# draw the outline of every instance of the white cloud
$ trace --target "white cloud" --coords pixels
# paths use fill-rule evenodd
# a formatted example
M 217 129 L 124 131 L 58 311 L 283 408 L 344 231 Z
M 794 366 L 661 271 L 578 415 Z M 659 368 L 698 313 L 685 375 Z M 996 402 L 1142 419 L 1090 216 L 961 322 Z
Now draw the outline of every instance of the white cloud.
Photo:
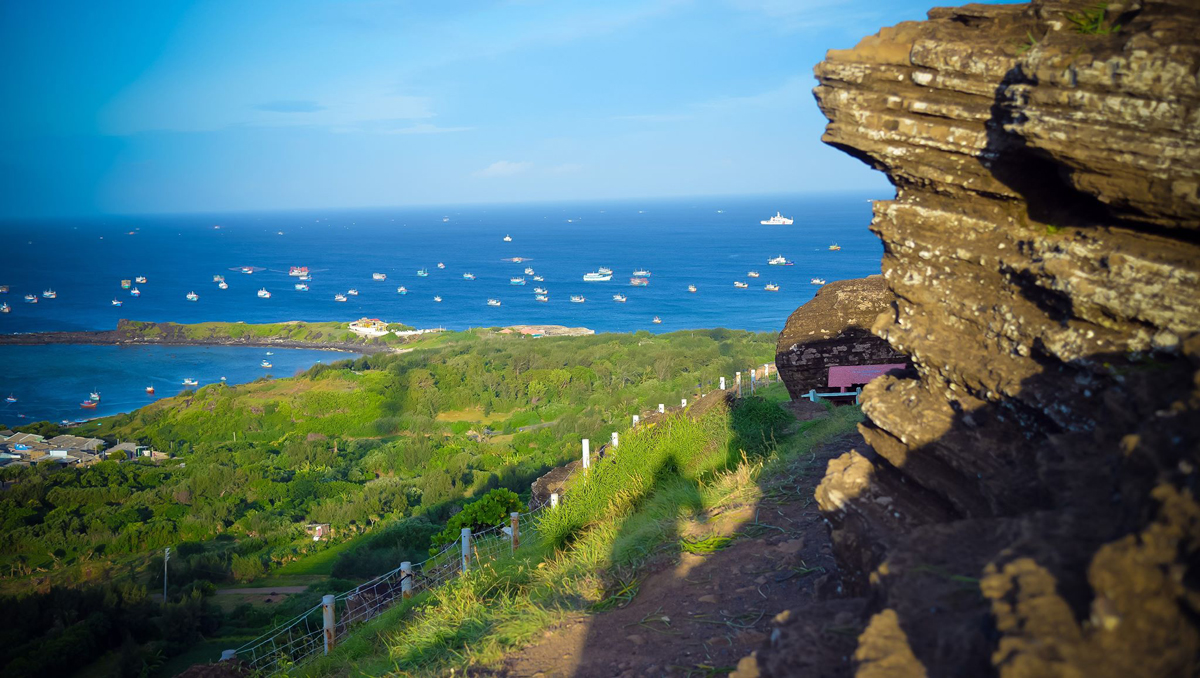
M 486 177 L 506 177 L 515 175 L 526 171 L 532 167 L 532 163 L 528 162 L 514 162 L 503 160 L 492 163 L 487 167 L 474 173 L 475 176 Z

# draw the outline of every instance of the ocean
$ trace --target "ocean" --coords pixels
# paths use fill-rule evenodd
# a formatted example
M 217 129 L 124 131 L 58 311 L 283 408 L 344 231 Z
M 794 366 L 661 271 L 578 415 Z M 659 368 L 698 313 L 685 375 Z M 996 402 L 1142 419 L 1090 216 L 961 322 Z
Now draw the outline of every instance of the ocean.
M 883 246 L 869 230 L 871 201 L 889 195 L 851 194 L 732 197 L 351 210 L 320 210 L 209 215 L 104 217 L 82 220 L 0 223 L 0 283 L 11 289 L 0 297 L 12 310 L 0 316 L 0 333 L 112 329 L 120 318 L 151 321 L 347 321 L 367 316 L 424 328 L 460 329 L 521 324 L 585 326 L 599 332 L 667 331 L 716 327 L 778 332 L 791 312 L 816 294 L 815 277 L 829 282 L 879 273 Z M 90 391 L 98 372 L 143 359 L 123 349 L 89 354 L 97 364 L 71 358 L 97 348 L 59 347 L 42 351 L 0 346 L 0 392 L 7 392 L 17 371 L 76 408 L 83 394 L 52 366 L 69 363 Z M 293 290 L 292 266 L 308 266 L 313 277 L 307 292 Z M 582 276 L 603 266 L 615 271 L 610 282 L 584 282 Z M 629 279 L 635 269 L 651 270 L 648 287 L 630 287 Z M 790 227 L 759 224 L 778 211 L 796 220 Z M 22 297 L 53 289 L 58 297 L 27 305 Z M 119 281 L 146 276 L 136 299 Z M 169 363 L 185 353 L 174 347 L 155 357 Z M 549 302 L 535 302 L 533 289 L 541 285 L 549 291 Z M 145 387 L 136 374 L 116 391 Z M 776 255 L 786 257 L 794 266 L 767 265 Z M 212 276 L 224 274 L 229 289 L 219 290 Z M 538 283 L 523 271 L 528 266 L 545 279 Z M 333 296 L 358 289 L 341 304 Z M 511 277 L 525 277 L 525 286 L 510 285 Z M 571 295 L 584 295 L 586 303 L 570 303 Z M 763 290 L 768 282 L 779 285 L 778 293 Z M 260 288 L 271 292 L 269 300 L 257 297 Z M 748 289 L 735 289 L 734 280 L 749 283 Z M 217 352 L 200 353 L 222 364 Z M 372 273 L 385 273 L 386 281 L 373 281 Z M 184 299 L 192 291 L 200 296 L 196 303 Z M 612 300 L 618 292 L 628 298 L 624 304 Z

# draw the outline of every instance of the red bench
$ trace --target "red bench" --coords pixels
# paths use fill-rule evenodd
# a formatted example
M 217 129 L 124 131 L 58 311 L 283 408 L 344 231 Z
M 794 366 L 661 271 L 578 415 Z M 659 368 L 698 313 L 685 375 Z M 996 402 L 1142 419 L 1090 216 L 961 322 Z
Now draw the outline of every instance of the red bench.
M 829 368 L 828 379 L 828 386 L 832 388 L 839 388 L 842 392 L 851 387 L 861 386 L 886 373 L 893 370 L 902 370 L 906 368 L 906 364 L 877 364 L 873 365 L 841 366 L 833 366 Z

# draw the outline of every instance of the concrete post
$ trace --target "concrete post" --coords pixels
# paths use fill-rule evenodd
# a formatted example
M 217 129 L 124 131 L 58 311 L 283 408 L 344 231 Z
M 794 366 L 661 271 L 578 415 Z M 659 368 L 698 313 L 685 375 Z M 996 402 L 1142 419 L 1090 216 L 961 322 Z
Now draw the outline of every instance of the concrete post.
M 322 608 L 324 632 L 324 653 L 327 655 L 334 647 L 336 642 L 335 627 L 335 595 L 325 595 L 322 599 Z
M 687 400 L 688 399 L 684 398 L 682 399 L 681 400 L 681 407 L 686 408 L 687 406 Z
M 463 573 L 468 573 L 471 560 L 471 530 L 468 526 L 461 529 L 461 547 L 462 557 L 461 568 Z
M 720 377 L 720 390 L 725 390 L 726 388 L 725 377 Z
M 769 363 L 764 364 L 764 383 L 770 383 Z
M 519 546 L 519 512 L 510 512 L 510 524 L 512 536 L 512 551 L 515 552 Z
M 755 385 L 756 381 L 755 376 L 755 371 L 752 369 L 750 372 L 750 388 L 752 396 L 755 392 Z
M 742 385 L 741 372 L 736 372 L 736 380 L 737 396 L 740 398 L 742 395 Z
M 402 579 L 401 583 L 402 599 L 409 599 L 413 596 L 412 589 L 413 580 L 412 571 L 412 566 L 410 561 L 403 561 L 400 567 Z
M 615 431 L 611 433 L 611 446 L 615 451 L 619 446 L 619 439 L 618 432 Z
M 665 405 L 661 403 L 658 406 L 658 411 L 660 414 L 665 413 Z
M 556 493 L 552 493 L 550 497 L 550 508 L 557 508 L 559 504 L 559 495 Z
M 640 416 L 636 414 L 632 416 L 632 426 L 635 427 L 637 426 L 640 420 Z
M 589 439 L 582 439 L 582 467 L 585 471 L 590 468 L 590 443 Z

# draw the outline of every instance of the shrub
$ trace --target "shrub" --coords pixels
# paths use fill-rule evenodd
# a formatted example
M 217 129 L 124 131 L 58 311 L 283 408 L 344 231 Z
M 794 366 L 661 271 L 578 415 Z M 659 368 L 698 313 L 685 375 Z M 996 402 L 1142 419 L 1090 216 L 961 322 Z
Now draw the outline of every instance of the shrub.
M 478 500 L 466 505 L 463 510 L 449 520 L 445 529 L 433 538 L 431 553 L 436 553 L 440 547 L 457 539 L 461 533 L 462 528 L 468 527 L 475 531 L 502 524 L 509 516 L 510 512 L 526 510 L 516 493 L 504 488 L 498 488 L 490 491 Z

